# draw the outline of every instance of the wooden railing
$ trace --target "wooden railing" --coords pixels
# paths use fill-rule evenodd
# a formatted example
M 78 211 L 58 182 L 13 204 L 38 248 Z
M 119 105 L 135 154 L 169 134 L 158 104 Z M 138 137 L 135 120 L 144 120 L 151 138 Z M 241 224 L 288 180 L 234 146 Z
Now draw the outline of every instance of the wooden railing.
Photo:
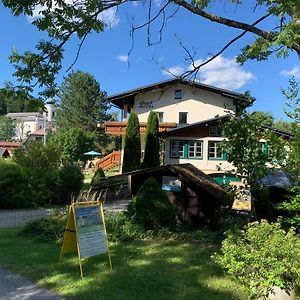
M 121 155 L 120 151 L 113 151 L 113 152 L 100 159 L 95 162 L 96 168 L 96 169 L 101 168 L 104 170 L 108 170 L 114 167 L 119 165 L 121 160 Z

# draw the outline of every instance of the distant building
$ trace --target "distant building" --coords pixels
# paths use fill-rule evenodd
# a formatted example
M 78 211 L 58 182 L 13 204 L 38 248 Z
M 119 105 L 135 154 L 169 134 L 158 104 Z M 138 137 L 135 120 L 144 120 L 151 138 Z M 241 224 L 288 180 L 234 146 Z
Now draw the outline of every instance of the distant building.
M 8 113 L 6 116 L 10 118 L 14 121 L 15 127 L 15 135 L 12 140 L 23 142 L 29 139 L 35 141 L 42 141 L 47 134 L 48 131 L 56 128 L 56 115 L 57 117 L 56 107 L 53 100 L 48 100 L 45 104 L 45 112 L 30 112 Z

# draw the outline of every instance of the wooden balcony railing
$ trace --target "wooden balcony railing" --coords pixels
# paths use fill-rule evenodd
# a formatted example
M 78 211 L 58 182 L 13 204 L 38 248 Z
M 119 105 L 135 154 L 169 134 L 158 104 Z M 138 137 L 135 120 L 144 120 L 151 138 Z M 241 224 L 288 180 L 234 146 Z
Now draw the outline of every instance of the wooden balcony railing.
M 114 167 L 119 165 L 121 161 L 121 152 L 119 151 L 113 151 L 113 152 L 100 159 L 95 162 L 96 168 L 96 169 L 101 168 L 104 170 L 108 170 L 113 168 Z
M 104 123 L 105 129 L 105 133 L 113 135 L 124 135 L 126 134 L 126 130 L 127 122 L 106 122 Z M 175 123 L 160 123 L 159 126 L 159 131 L 162 132 L 167 131 L 173 128 L 176 128 L 177 124 Z M 140 132 L 146 132 L 146 123 L 142 122 L 140 124 Z

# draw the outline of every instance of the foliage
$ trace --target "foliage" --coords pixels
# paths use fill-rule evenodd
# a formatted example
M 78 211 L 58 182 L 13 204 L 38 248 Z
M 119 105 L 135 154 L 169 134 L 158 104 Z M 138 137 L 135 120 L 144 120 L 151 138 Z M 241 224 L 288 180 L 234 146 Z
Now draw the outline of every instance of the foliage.
M 298 232 L 300 231 L 300 186 L 296 186 L 291 189 L 289 198 L 278 205 L 277 208 L 286 212 L 287 212 L 287 216 L 284 217 L 283 222 L 289 225 L 289 226 L 293 226 L 297 228 Z
M 75 3 L 66 1 L 59 1 L 55 3 L 47 1 L 31 1 L 23 2 L 12 0 L 2 0 L 3 5 L 10 8 L 14 16 L 24 15 L 32 16 L 35 9 L 39 9 L 44 11 L 39 18 L 35 19 L 32 23 L 39 31 L 43 31 L 48 34 L 49 40 L 42 40 L 37 43 L 36 47 L 36 51 L 26 51 L 21 55 L 15 48 L 11 56 L 10 60 L 16 69 L 15 75 L 22 81 L 28 84 L 36 78 L 40 86 L 45 86 L 46 88 L 43 94 L 47 96 L 54 96 L 56 89 L 54 81 L 56 74 L 61 70 L 61 63 L 65 43 L 74 35 L 75 35 L 83 42 L 88 34 L 93 31 L 100 32 L 103 30 L 103 23 L 97 16 L 103 9 L 103 3 L 95 0 L 89 0 L 80 5 L 75 5 Z
M 251 116 L 253 120 L 254 120 L 259 124 L 269 126 L 274 126 L 274 119 L 271 113 L 259 111 L 255 111 L 251 113 Z
M 43 110 L 44 105 L 41 99 L 32 96 L 25 90 L 21 88 L 17 89 L 13 87 L 12 83 L 6 83 L 4 88 L 0 89 L 0 115 L 5 115 L 6 113 L 23 112 L 35 112 Z
M 147 237 L 147 233 L 144 227 L 136 222 L 125 213 L 112 213 L 107 215 L 106 220 L 106 224 L 108 235 L 109 241 L 124 241 L 128 240 L 141 239 Z
M 121 4 L 125 1 L 107 1 L 87 0 L 81 4 L 71 1 L 60 1 L 54 2 L 43 0 L 20 1 L 14 0 L 1 0 L 5 7 L 9 8 L 14 16 L 25 15 L 32 16 L 35 10 L 42 10 L 42 12 L 32 23 L 38 30 L 47 33 L 48 37 L 38 42 L 35 51 L 26 51 L 20 54 L 15 48 L 9 60 L 17 70 L 14 74 L 21 82 L 27 84 L 28 88 L 32 89 L 32 82 L 38 81 L 39 86 L 47 87 L 43 94 L 50 96 L 55 94 L 56 87 L 54 82 L 56 74 L 61 70 L 64 48 L 74 35 L 80 40 L 78 54 L 88 34 L 92 32 L 100 33 L 104 28 L 104 24 L 99 15 L 102 11 Z M 195 0 L 191 1 L 175 0 L 171 4 L 178 5 L 189 12 L 202 19 L 240 30 L 240 34 L 226 44 L 221 53 L 233 43 L 247 33 L 252 34 L 257 38 L 252 43 L 245 46 L 237 60 L 242 63 L 247 59 L 266 60 L 273 52 L 278 56 L 286 57 L 290 51 L 294 51 L 298 54 L 300 53 L 299 6 L 298 1 L 290 0 L 275 1 L 265 0 L 258 0 L 250 3 L 253 7 L 248 5 L 247 1 L 233 0 L 227 0 L 227 4 L 242 5 L 247 9 L 261 7 L 264 14 L 252 23 L 245 23 L 243 15 L 237 16 L 234 9 L 234 19 L 226 18 L 219 14 L 210 13 L 219 11 L 213 0 Z M 161 7 L 153 13 L 153 8 L 149 1 L 149 20 L 143 23 L 150 24 L 154 22 L 163 22 L 158 27 L 164 29 L 166 20 L 168 16 L 168 10 Z M 154 35 L 148 30 L 148 42 L 150 46 L 156 43 L 150 39 Z M 267 19 L 272 19 L 273 22 L 264 22 L 264 27 L 260 23 Z M 151 19 L 150 15 L 158 14 L 157 18 Z M 167 17 L 158 18 L 166 13 Z M 143 28 L 147 25 L 136 27 Z M 280 26 L 272 25 L 280 23 Z M 154 28 L 158 26 L 150 26 Z
M 108 137 L 104 134 L 103 122 L 108 120 L 110 116 L 107 112 L 109 108 L 109 103 L 106 99 L 106 93 L 101 91 L 99 83 L 96 80 L 91 74 L 80 71 L 70 73 L 67 77 L 65 77 L 59 91 L 59 96 L 61 103 L 61 109 L 58 113 L 58 120 L 59 130 L 65 131 L 64 130 L 72 128 L 79 128 L 93 134 L 95 142 L 99 145 L 105 146 Z
M 141 224 L 147 229 L 153 229 L 163 227 L 170 227 L 175 226 L 176 222 L 176 218 L 175 209 L 169 201 L 167 196 L 154 178 L 148 178 L 143 184 L 140 188 L 137 193 L 132 200 L 128 209 L 129 214 L 140 224 Z
M 33 200 L 36 205 L 45 205 L 49 204 L 57 197 L 58 181 L 58 169 L 60 162 L 60 154 L 55 145 L 49 144 L 44 145 L 40 143 L 32 142 L 15 150 L 13 159 L 22 169 L 30 184 L 30 189 L 32 193 Z
M 73 196 L 76 197 L 80 192 L 83 186 L 83 182 L 84 176 L 82 172 L 80 167 L 72 164 L 68 164 L 61 167 L 58 172 L 58 197 L 54 197 L 56 198 L 55 204 L 68 204 Z
M 141 145 L 139 127 L 140 129 L 138 117 L 136 113 L 132 112 L 129 117 L 126 129 L 125 143 L 124 150 L 123 163 L 122 168 L 122 172 L 128 172 L 140 169 L 141 149 Z
M 223 268 L 237 280 L 246 286 L 251 297 L 264 297 L 265 300 L 273 286 L 290 289 L 300 282 L 300 240 L 292 229 L 287 232 L 284 231 L 279 223 L 270 224 L 265 221 L 249 223 L 245 230 L 237 232 L 227 231 L 227 238 L 223 241 L 221 249 L 221 254 L 213 256 L 213 260 Z
M 275 166 L 280 162 L 284 160 L 286 156 L 284 140 L 279 137 L 270 130 L 262 129 L 261 127 L 260 120 L 243 111 L 231 119 L 232 120 L 224 125 L 224 131 L 225 135 L 228 139 L 224 142 L 228 157 L 228 161 L 232 163 L 236 169 L 237 173 L 241 175 L 247 179 L 248 184 L 255 186 L 260 178 L 268 174 L 271 168 Z M 264 150 L 267 144 L 267 154 Z
M 286 90 L 282 90 L 283 95 L 286 97 L 286 106 L 285 112 L 287 116 L 291 119 L 291 125 L 294 136 L 292 140 L 289 141 L 288 146 L 288 155 L 284 162 L 283 162 L 282 166 L 291 179 L 294 184 L 298 185 L 300 184 L 299 179 L 300 150 L 300 111 L 299 107 L 300 101 L 300 87 L 298 82 L 297 82 L 294 77 L 289 81 L 289 85 Z
M 98 168 L 94 174 L 91 180 L 91 184 L 92 186 L 94 185 L 98 185 L 100 182 L 101 181 L 105 178 L 105 174 L 102 168 Z
M 34 204 L 31 197 L 31 193 L 29 188 L 29 182 L 20 166 L 14 163 L 0 160 L 0 209 L 18 208 L 29 207 L 33 206 Z
M 84 153 L 94 148 L 94 144 L 92 135 L 88 132 L 81 128 L 67 128 L 69 129 L 62 130 L 52 135 L 50 141 L 53 144 L 61 150 L 63 154 L 65 159 L 71 162 L 85 159 L 84 158 Z
M 2 141 L 6 141 L 11 140 L 14 134 L 15 128 L 13 121 L 13 120 L 5 116 L 0 116 L 0 140 Z
M 293 76 L 289 81 L 289 85 L 287 89 L 283 89 L 281 90 L 286 99 L 286 106 L 285 110 L 284 110 L 286 114 L 294 123 L 299 124 L 300 124 L 300 88 L 299 84 Z
M 67 218 L 66 214 L 57 210 L 52 217 L 44 218 L 29 221 L 22 230 L 22 234 L 28 237 L 40 240 L 46 242 L 57 242 L 62 240 L 64 234 L 64 230 L 66 226 Z
M 159 122 L 158 120 L 157 113 L 152 111 L 149 114 L 147 122 L 146 133 L 145 148 L 144 157 L 142 165 L 143 169 L 144 168 L 156 167 L 160 165 L 160 154 L 159 149 L 160 151 L 159 138 Z

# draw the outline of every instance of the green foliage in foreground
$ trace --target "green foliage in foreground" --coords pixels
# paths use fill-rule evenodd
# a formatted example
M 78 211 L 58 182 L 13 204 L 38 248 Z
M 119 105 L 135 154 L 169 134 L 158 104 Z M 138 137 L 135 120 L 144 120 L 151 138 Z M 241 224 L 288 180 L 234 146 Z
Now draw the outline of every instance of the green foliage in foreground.
M 150 177 L 143 184 L 138 191 L 134 198 L 133 198 L 128 210 L 129 214 L 133 217 L 135 221 L 143 226 L 147 229 L 153 229 L 163 227 L 171 227 L 175 226 L 176 222 L 176 215 L 174 206 L 170 203 L 166 194 L 161 188 L 158 183 L 155 179 Z
M 221 254 L 214 256 L 214 260 L 238 281 L 247 287 L 251 299 L 257 299 L 260 297 L 265 300 L 273 286 L 289 289 L 300 283 L 300 240 L 293 230 L 286 232 L 281 228 L 281 224 L 277 223 L 270 224 L 265 221 L 249 223 L 244 231 L 234 232 L 228 232 L 227 237 L 222 243 Z
M 100 255 L 84 261 L 83 266 L 85 276 L 83 280 L 79 279 L 79 273 L 78 260 L 75 254 L 66 255 L 60 267 L 58 261 L 60 250 L 60 245 L 40 242 L 19 236 L 18 230 L 14 229 L 6 230 L 0 228 L 0 246 L 1 250 L 0 265 L 17 272 L 69 299 L 84 300 L 88 299 L 93 300 L 111 299 L 126 300 L 154 299 L 167 300 L 175 295 L 175 299 L 244 300 L 247 296 L 243 289 L 222 272 L 210 259 L 210 255 L 215 251 L 215 247 L 201 239 L 190 241 L 160 240 L 162 239 L 124 242 L 110 244 L 113 267 L 113 271 L 109 270 L 107 255 Z
M 91 184 L 92 186 L 94 185 L 98 185 L 104 178 L 105 180 L 105 174 L 102 168 L 98 168 L 94 174 L 91 180 Z

